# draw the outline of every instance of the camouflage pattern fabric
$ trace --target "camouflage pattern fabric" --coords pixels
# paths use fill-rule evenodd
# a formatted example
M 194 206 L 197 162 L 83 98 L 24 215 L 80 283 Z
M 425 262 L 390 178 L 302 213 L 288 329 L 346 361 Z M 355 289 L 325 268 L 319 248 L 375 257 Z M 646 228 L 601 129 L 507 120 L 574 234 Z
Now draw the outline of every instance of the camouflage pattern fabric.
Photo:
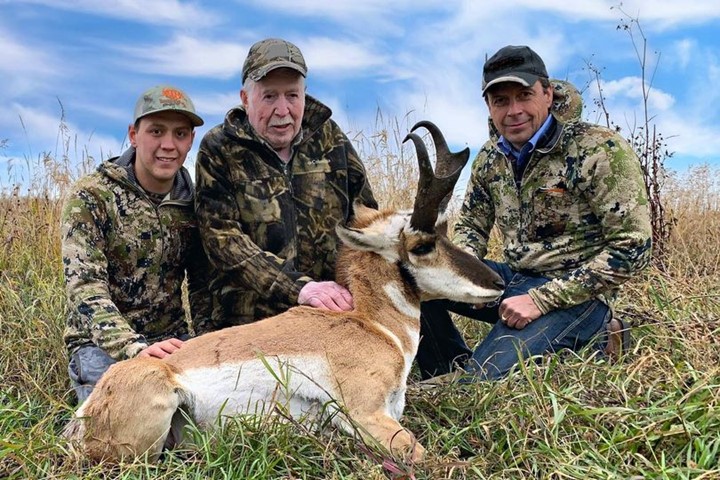
M 649 206 L 639 160 L 628 143 L 616 133 L 606 128 L 580 121 L 582 103 L 576 88 L 563 88 L 568 95 L 552 107 L 553 115 L 566 119 L 567 123 L 559 122 L 555 138 L 547 146 L 534 151 L 524 172 L 520 187 L 516 189 L 511 161 L 497 148 L 497 136 L 492 135 L 474 160 L 465 200 L 455 227 L 456 241 L 472 250 L 482 259 L 486 254 L 490 231 L 495 223 L 502 234 L 504 259 L 513 270 L 543 275 L 554 280 L 528 292 L 543 313 L 576 305 L 596 296 L 611 306 L 617 289 L 634 273 L 648 264 L 651 256 L 651 231 Z
M 551 109 L 556 119 L 563 123 L 581 119 L 583 104 L 581 95 L 577 88 L 569 82 L 555 79 L 551 79 L 550 82 L 553 89 L 553 102 Z
M 248 122 L 245 111 L 239 107 L 229 111 L 223 123 L 210 130 L 202 140 L 196 165 L 196 209 L 203 243 L 214 268 L 210 288 L 216 299 L 213 319 L 218 327 L 251 322 L 283 311 L 297 304 L 298 292 L 308 281 L 333 280 L 338 240 L 335 233 L 335 225 L 350 218 L 353 201 L 358 200 L 368 206 L 377 207 L 362 164 L 349 140 L 330 116 L 330 109 L 307 95 L 301 133 L 295 143 L 291 161 L 286 165 L 263 139 L 258 137 Z
M 151 343 L 187 334 L 188 326 L 182 300 L 181 286 L 187 270 L 191 316 L 196 330 L 202 331 L 208 326 L 212 307 L 206 278 L 208 266 L 200 241 L 193 210 L 192 183 L 188 172 L 183 167 L 178 174 L 187 186 L 184 197 L 166 199 L 156 207 L 140 187 L 130 181 L 126 170 L 120 163 L 134 157 L 134 150 L 130 149 L 121 157 L 105 162 L 93 173 L 80 179 L 65 200 L 62 216 L 62 253 L 69 312 L 64 338 L 70 355 L 82 346 L 95 344 L 116 360 L 131 358 Z
M 137 122 L 141 118 L 154 113 L 168 111 L 172 111 L 184 114 L 190 119 L 193 126 L 202 126 L 205 122 L 196 114 L 194 105 L 191 99 L 180 89 L 167 85 L 158 85 L 144 92 L 137 101 L 135 106 L 133 122 Z
M 269 38 L 255 43 L 250 49 L 243 65 L 242 74 L 242 78 L 243 84 L 248 77 L 254 81 L 258 81 L 271 71 L 277 68 L 290 68 L 300 73 L 304 76 L 307 76 L 307 65 L 301 52 L 297 46 L 285 40 L 274 38 Z

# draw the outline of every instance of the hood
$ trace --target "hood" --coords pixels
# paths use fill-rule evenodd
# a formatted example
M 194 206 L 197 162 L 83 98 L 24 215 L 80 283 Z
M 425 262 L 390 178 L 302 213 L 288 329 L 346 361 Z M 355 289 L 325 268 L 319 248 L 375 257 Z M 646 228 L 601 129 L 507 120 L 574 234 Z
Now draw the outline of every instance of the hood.
M 104 162 L 98 167 L 98 171 L 103 174 L 114 180 L 122 183 L 138 190 L 143 191 L 134 174 L 133 165 L 135 161 L 135 147 L 130 147 L 118 157 L 114 157 Z M 171 195 L 171 200 L 180 201 L 188 201 L 192 202 L 194 197 L 194 186 L 188 170 L 183 165 L 176 174 L 174 185 Z

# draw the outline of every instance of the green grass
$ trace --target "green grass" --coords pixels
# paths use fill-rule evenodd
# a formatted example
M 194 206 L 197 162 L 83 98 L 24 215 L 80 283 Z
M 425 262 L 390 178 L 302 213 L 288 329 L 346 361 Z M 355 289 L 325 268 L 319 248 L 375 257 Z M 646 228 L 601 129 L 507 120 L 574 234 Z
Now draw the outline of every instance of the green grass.
M 0 192 L 0 229 L 0 478 L 239 479 L 446 479 L 703 479 L 720 478 L 720 271 L 718 267 L 720 216 L 717 187 L 700 190 L 680 180 L 670 192 L 677 221 L 665 269 L 649 269 L 624 288 L 619 305 L 620 315 L 634 323 L 635 346 L 622 360 L 610 364 L 591 351 L 534 359 L 504 381 L 471 385 L 449 385 L 428 390 L 411 382 L 403 422 L 429 451 L 423 465 L 407 465 L 378 448 L 331 428 L 316 430 L 270 418 L 242 417 L 229 422 L 211 432 L 190 431 L 194 443 L 168 453 L 155 465 L 142 459 L 117 465 L 93 465 L 72 453 L 60 433 L 74 410 L 62 337 L 65 303 L 59 248 L 59 204 L 44 185 L 15 196 L 9 188 Z M 390 136 L 379 135 L 370 139 L 381 143 L 373 152 L 361 152 L 361 156 L 380 160 L 370 175 L 382 175 L 389 166 L 381 161 Z M 471 345 L 480 340 L 488 327 L 462 318 L 459 322 Z M 379 183 L 379 202 L 386 206 L 398 188 L 406 197 L 408 186 Z M 52 190 L 62 192 L 70 180 L 56 174 Z M 718 171 L 708 170 L 706 180 L 718 177 Z
M 404 423 L 428 449 L 428 460 L 422 466 L 393 462 L 378 448 L 331 429 L 307 431 L 303 427 L 270 419 L 240 418 L 213 432 L 193 432 L 194 446 L 168 453 L 156 466 L 142 460 L 117 466 L 88 464 L 70 454 L 59 434 L 73 410 L 62 340 L 64 298 L 59 261 L 37 257 L 58 252 L 29 245 L 22 255 L 4 259 L 0 296 L 0 478 L 335 478 L 339 479 L 394 478 L 409 478 L 656 478 L 661 479 L 720 478 L 720 350 L 716 341 L 720 327 L 720 285 L 717 276 L 684 282 L 654 270 L 633 282 L 625 291 L 620 308 L 623 315 L 636 323 L 634 348 L 621 362 L 611 363 L 595 357 L 592 351 L 535 359 L 504 381 L 467 386 L 454 384 L 429 390 L 410 386 Z M 480 339 L 486 328 L 466 319 L 460 322 L 471 343 Z

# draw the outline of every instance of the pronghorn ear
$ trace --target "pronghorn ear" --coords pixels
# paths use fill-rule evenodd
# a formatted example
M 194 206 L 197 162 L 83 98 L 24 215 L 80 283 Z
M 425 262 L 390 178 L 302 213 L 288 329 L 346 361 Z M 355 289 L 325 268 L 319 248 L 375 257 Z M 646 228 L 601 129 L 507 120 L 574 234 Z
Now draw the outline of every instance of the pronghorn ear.
M 447 237 L 448 231 L 448 218 L 444 212 L 439 215 L 435 225 L 435 232 L 439 235 Z
M 369 251 L 380 253 L 393 245 L 388 236 L 381 233 L 373 232 L 372 233 L 362 229 L 356 229 L 338 225 L 336 228 L 337 235 L 345 245 L 356 250 Z
M 352 205 L 352 208 L 350 218 L 361 218 L 370 216 L 378 212 L 377 210 L 369 207 L 362 203 L 361 199 L 355 199 Z

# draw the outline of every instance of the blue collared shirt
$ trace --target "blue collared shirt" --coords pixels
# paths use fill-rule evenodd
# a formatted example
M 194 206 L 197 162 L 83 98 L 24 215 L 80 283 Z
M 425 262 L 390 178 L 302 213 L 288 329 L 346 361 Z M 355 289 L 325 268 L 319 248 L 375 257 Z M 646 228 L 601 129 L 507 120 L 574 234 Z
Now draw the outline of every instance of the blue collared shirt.
M 498 146 L 505 155 L 511 155 L 515 160 L 518 170 L 522 171 L 525 165 L 538 143 L 538 141 L 550 128 L 555 120 L 552 115 L 548 115 L 545 121 L 541 126 L 522 148 L 521 150 L 517 150 L 504 136 L 500 136 Z

